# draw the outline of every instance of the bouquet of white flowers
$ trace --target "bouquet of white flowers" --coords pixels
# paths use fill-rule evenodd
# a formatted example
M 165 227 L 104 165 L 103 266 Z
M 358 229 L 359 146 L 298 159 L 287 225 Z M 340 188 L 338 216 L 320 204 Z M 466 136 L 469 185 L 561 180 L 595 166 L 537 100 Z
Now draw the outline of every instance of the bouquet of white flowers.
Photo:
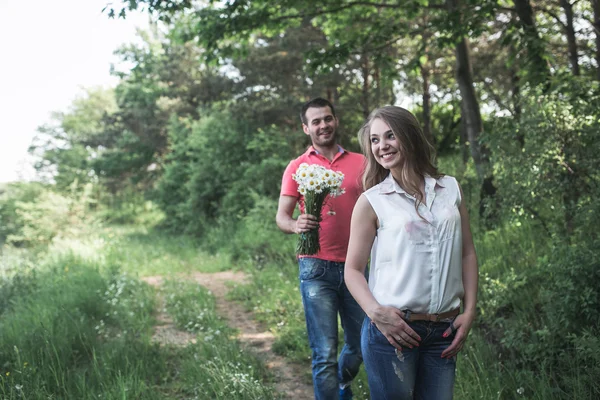
M 305 213 L 316 216 L 320 222 L 322 208 L 328 196 L 335 197 L 343 194 L 343 190 L 341 186 L 344 176 L 341 172 L 336 172 L 319 165 L 313 164 L 302 163 L 292 177 L 299 185 L 298 192 L 304 196 L 304 205 Z M 319 240 L 319 227 L 308 232 L 304 232 L 300 234 L 296 250 L 297 255 L 312 255 L 317 253 L 320 249 Z

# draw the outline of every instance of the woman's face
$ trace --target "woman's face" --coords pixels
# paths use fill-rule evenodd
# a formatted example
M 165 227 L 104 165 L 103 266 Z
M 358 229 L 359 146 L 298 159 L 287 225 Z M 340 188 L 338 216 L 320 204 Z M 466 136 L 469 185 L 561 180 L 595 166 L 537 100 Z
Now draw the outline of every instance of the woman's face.
M 376 161 L 384 168 L 389 170 L 394 168 L 400 166 L 402 161 L 401 157 L 400 144 L 396 137 L 386 122 L 379 118 L 377 118 L 372 121 L 370 128 L 370 137 L 369 137 L 372 153 Z

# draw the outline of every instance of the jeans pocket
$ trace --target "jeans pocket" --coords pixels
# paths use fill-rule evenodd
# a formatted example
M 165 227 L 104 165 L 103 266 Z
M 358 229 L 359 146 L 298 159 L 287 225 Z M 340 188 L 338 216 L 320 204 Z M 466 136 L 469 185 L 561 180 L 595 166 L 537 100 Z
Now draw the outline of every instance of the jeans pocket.
M 325 274 L 326 270 L 323 260 L 312 258 L 301 258 L 299 261 L 299 279 L 302 281 L 307 281 L 314 280 L 320 278 Z
M 379 345 L 390 346 L 388 339 L 384 335 L 377 327 L 375 323 L 369 321 L 368 335 L 368 341 L 369 345 Z

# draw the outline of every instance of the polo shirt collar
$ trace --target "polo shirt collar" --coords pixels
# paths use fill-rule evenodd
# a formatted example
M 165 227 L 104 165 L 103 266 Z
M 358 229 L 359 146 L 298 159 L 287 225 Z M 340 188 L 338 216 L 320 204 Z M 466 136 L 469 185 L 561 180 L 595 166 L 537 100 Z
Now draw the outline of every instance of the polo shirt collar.
M 315 154 L 321 154 L 311 145 L 310 145 L 307 151 L 308 154 L 314 153 Z M 345 151 L 338 143 L 338 153 L 345 153 Z
M 388 194 L 396 192 L 402 194 L 407 194 L 405 190 L 397 183 L 390 172 L 388 175 L 380 185 L 379 192 L 381 194 Z M 441 187 L 446 187 L 441 181 L 441 179 L 436 179 L 426 174 L 425 179 L 425 190 L 427 193 L 431 193 L 434 191 L 435 185 L 439 185 Z

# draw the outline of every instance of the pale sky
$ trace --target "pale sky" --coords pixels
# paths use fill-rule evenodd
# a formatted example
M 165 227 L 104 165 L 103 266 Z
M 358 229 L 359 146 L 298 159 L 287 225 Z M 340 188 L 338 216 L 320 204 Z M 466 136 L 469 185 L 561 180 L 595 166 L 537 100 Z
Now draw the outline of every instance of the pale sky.
M 33 171 L 29 164 L 27 150 L 38 126 L 50 122 L 50 112 L 67 110 L 73 99 L 82 94 L 81 88 L 100 86 L 114 86 L 118 80 L 110 75 L 110 64 L 119 61 L 112 53 L 123 44 L 136 42 L 136 27 L 148 28 L 148 15 L 141 12 L 129 14 L 126 20 L 108 18 L 101 10 L 111 0 L 0 0 L 0 183 L 33 177 Z

